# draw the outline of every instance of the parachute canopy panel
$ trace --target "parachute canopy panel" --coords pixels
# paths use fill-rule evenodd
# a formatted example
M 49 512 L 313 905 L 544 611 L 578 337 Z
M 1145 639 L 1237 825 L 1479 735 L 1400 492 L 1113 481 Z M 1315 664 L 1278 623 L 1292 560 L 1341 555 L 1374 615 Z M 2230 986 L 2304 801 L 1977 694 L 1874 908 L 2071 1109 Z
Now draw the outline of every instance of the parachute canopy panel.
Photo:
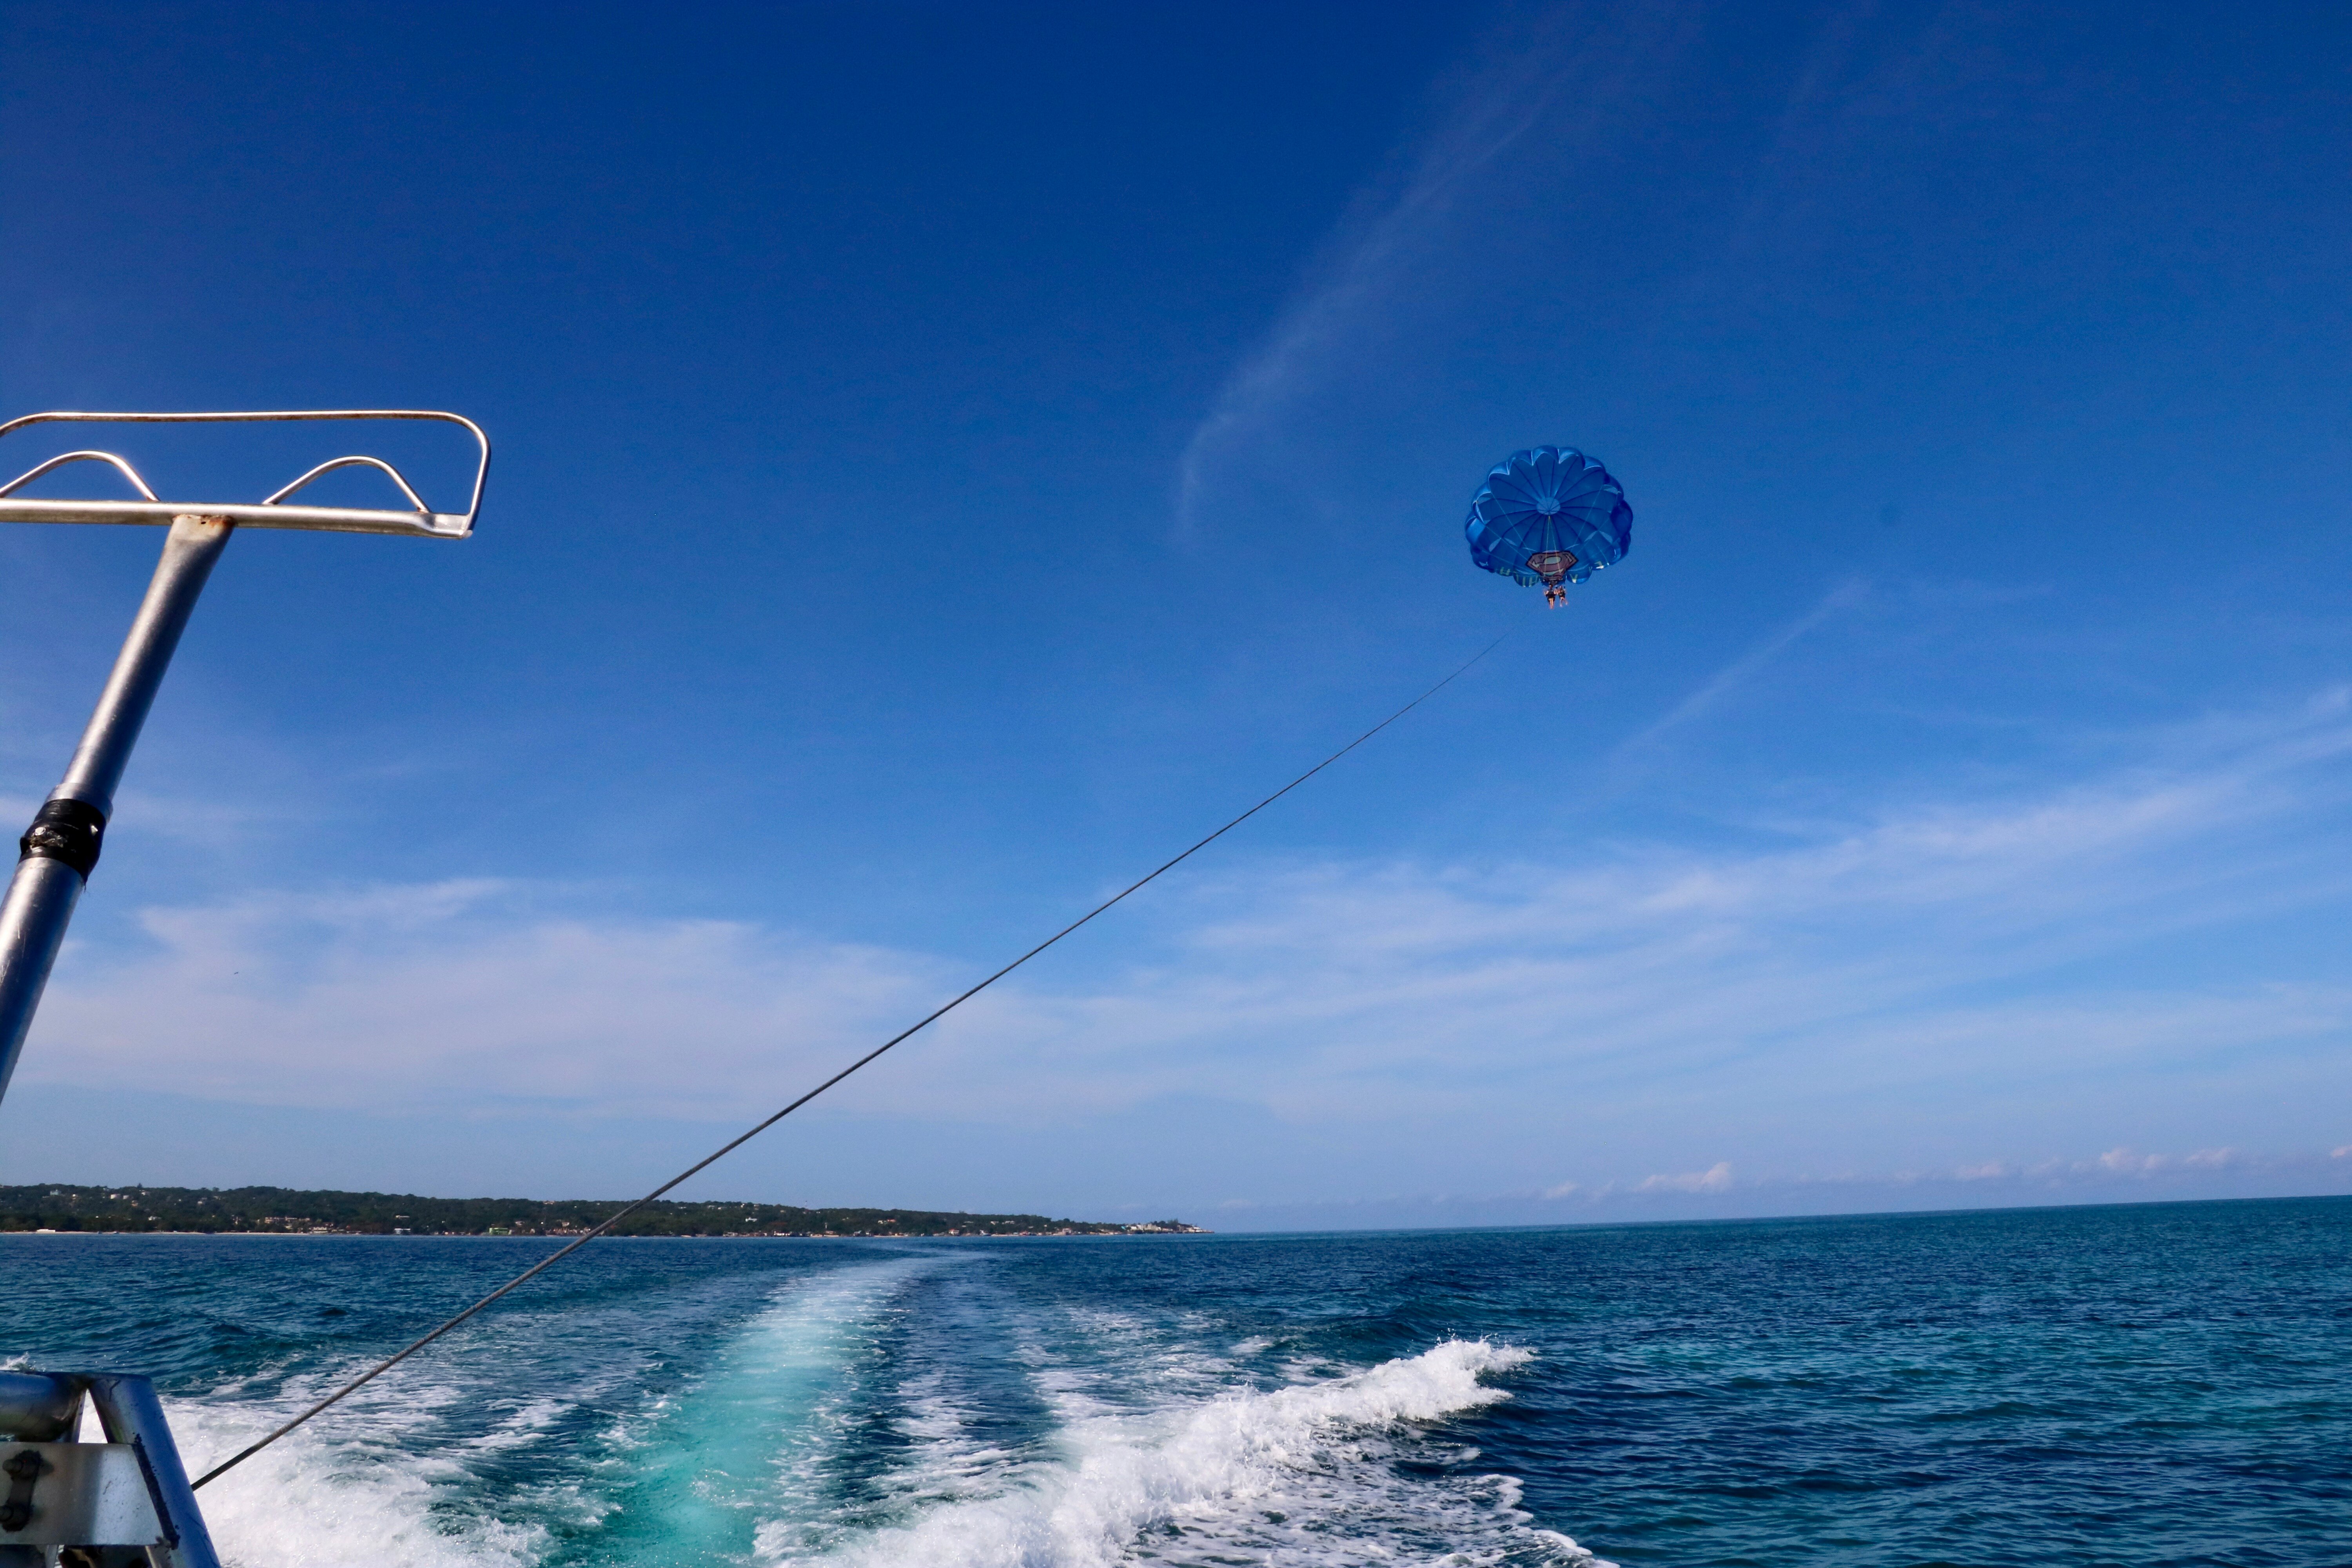
M 1598 570 L 1622 560 L 1630 549 L 1633 514 L 1621 486 L 1599 461 L 1571 447 L 1546 446 L 1516 452 L 1494 468 L 1472 500 L 1465 529 L 1474 564 L 1527 585 L 1545 585 L 1549 601 L 1559 603 L 1566 584 L 1583 582 Z

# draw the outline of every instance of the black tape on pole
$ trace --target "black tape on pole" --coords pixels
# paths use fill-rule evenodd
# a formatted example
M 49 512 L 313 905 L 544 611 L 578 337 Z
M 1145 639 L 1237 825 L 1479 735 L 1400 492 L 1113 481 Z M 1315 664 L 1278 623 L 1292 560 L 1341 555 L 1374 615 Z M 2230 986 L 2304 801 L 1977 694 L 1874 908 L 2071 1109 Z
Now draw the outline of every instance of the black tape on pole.
M 61 799 L 45 802 L 19 840 L 20 860 L 37 858 L 55 859 L 70 866 L 86 879 L 100 859 L 107 817 L 94 806 L 79 799 Z

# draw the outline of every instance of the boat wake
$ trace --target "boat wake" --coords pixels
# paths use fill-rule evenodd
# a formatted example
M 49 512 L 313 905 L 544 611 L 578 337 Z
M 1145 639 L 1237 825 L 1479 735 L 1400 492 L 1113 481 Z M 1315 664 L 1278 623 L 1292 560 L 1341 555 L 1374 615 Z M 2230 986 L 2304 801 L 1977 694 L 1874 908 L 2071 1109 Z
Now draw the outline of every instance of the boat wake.
M 960 1256 L 865 1256 L 737 1291 L 512 1316 L 268 1449 L 203 1495 L 218 1545 L 233 1568 L 564 1568 L 576 1563 L 743 1564 L 745 1568 L 1109 1568 L 1118 1564 L 1438 1563 L 1505 1568 L 1608 1568 L 1567 1537 L 1536 1527 L 1512 1478 L 1483 1472 L 1454 1420 L 1512 1396 L 1493 1381 L 1533 1359 L 1526 1350 L 1454 1340 L 1413 1355 L 1351 1370 L 1312 1357 L 1284 1363 L 1272 1341 L 1242 1342 L 1186 1319 L 1108 1312 L 1004 1294 L 992 1269 Z M 184 1450 L 196 1466 L 244 1445 L 346 1373 L 314 1362 L 298 1376 L 224 1386 L 212 1397 L 171 1402 Z
M 776 1526 L 761 1531 L 761 1556 L 779 1563 L 839 1563 L 849 1568 L 921 1563 L 940 1568 L 1094 1568 L 1145 1560 L 1180 1565 L 1260 1562 L 1331 1563 L 1395 1559 L 1482 1564 L 1604 1565 L 1567 1537 L 1531 1527 L 1512 1479 L 1498 1476 L 1407 1477 L 1397 1462 L 1409 1458 L 1427 1468 L 1429 1436 L 1414 1427 L 1509 1397 L 1480 1378 L 1530 1360 L 1528 1352 L 1456 1340 L 1361 1373 L 1270 1392 L 1234 1391 L 1177 1409 L 1080 1415 L 1058 1434 L 1061 1458 L 1016 1471 L 998 1495 L 940 1506 L 907 1521 L 806 1552 L 787 1549 Z M 1455 1447 L 1446 1458 L 1467 1462 L 1475 1453 Z

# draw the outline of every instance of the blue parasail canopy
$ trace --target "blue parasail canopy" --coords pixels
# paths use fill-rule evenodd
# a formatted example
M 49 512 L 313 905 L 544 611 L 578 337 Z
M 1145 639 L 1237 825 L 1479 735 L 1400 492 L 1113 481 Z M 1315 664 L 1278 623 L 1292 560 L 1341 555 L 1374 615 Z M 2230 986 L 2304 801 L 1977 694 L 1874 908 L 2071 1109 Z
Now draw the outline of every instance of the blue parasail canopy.
M 1599 461 L 1571 447 L 1546 446 L 1517 452 L 1495 467 L 1472 500 L 1465 529 L 1474 564 L 1527 585 L 1544 584 L 1548 602 L 1556 605 L 1565 600 L 1564 584 L 1586 581 L 1597 570 L 1622 560 L 1630 548 L 1633 513 L 1620 485 Z

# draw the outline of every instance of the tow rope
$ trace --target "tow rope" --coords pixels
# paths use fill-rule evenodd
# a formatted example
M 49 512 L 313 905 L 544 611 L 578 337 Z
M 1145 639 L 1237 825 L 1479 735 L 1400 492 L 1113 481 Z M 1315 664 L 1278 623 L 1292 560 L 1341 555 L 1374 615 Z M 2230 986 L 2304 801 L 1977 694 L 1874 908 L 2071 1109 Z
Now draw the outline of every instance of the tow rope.
M 662 1196 L 1030 961 L 1327 769 L 1465 674 L 1510 635 L 1507 630 L 1447 676 L 1328 757 L 1177 855 L 771 1115 L 457 1314 L 195 1479 L 191 1489 L 204 1487 L 335 1405 L 593 1240 L 609 1232 L 622 1219 Z

